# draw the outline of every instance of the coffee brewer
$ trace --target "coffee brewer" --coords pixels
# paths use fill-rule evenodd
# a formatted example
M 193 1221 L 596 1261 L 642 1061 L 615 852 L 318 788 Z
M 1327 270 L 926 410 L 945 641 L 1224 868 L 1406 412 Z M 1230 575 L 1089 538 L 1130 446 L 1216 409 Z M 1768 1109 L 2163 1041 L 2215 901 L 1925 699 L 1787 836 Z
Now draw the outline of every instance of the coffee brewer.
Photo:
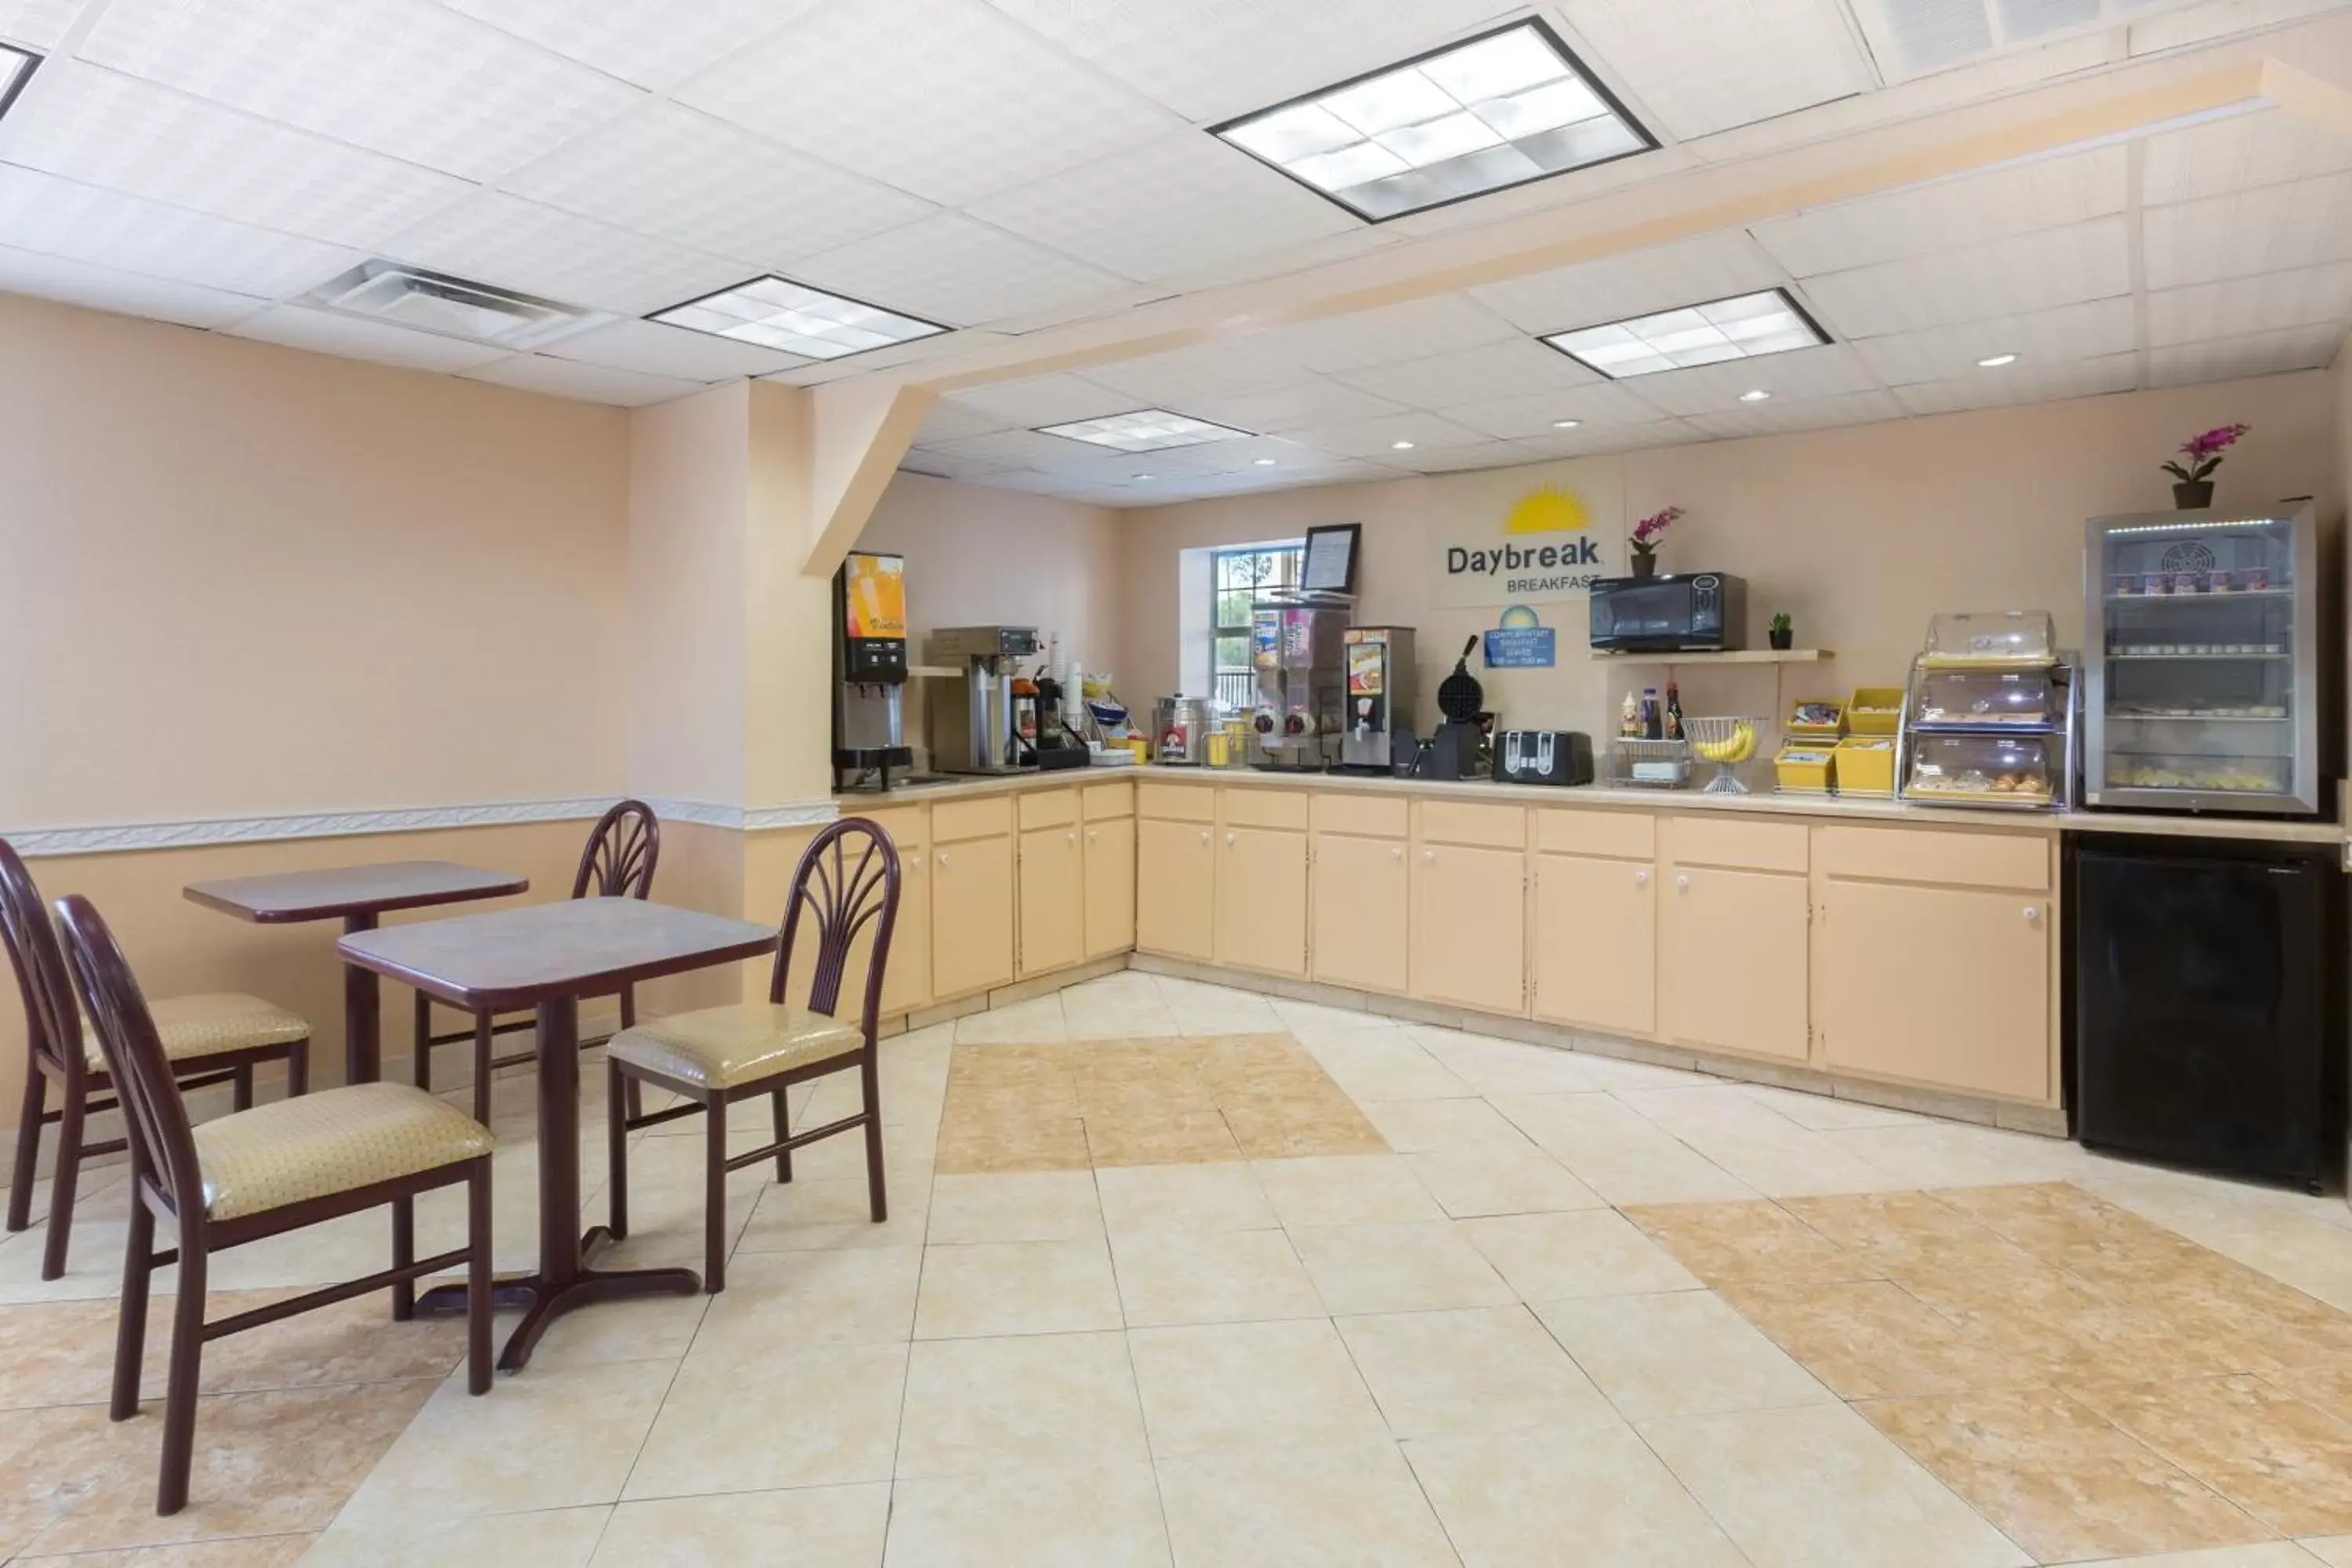
M 989 626 L 936 629 L 926 643 L 926 663 L 950 666 L 955 673 L 929 679 L 927 715 L 933 765 L 945 773 L 1003 773 L 1030 771 L 1037 766 L 1038 700 L 1034 686 L 1018 674 L 1018 661 L 1036 656 L 1040 644 L 1035 627 Z M 1016 681 L 1029 689 L 1016 695 Z
M 880 788 L 889 788 L 891 768 L 912 769 L 912 753 L 903 737 L 903 694 L 908 675 L 907 637 L 902 556 L 853 552 L 835 574 L 833 612 L 833 767 L 835 786 L 839 789 L 863 774 L 878 773 Z
M 1414 633 L 1412 627 L 1361 626 L 1348 628 L 1343 635 L 1347 707 L 1339 765 L 1342 771 L 1389 773 L 1409 752 L 1415 717 Z

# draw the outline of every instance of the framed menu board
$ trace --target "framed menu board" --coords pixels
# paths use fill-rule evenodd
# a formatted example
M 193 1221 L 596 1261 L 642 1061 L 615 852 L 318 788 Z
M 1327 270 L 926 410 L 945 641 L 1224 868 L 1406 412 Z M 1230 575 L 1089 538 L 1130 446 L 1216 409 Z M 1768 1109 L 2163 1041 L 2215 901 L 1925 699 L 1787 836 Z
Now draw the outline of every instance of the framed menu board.
M 1299 588 L 1309 593 L 1352 594 L 1355 590 L 1356 566 L 1361 527 L 1359 522 L 1314 527 L 1307 531 Z

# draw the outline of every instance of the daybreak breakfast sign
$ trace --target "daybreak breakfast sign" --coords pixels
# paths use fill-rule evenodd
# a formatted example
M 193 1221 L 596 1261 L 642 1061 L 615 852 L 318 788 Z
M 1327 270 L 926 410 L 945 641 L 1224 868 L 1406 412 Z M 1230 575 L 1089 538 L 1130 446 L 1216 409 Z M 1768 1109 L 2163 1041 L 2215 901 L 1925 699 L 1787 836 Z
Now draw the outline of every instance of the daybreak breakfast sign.
M 1594 578 L 1623 575 L 1626 559 L 1621 467 L 1614 458 L 1594 458 L 1528 468 L 1453 476 L 1444 485 L 1430 527 L 1434 577 L 1429 601 L 1437 607 L 1476 607 L 1581 598 Z

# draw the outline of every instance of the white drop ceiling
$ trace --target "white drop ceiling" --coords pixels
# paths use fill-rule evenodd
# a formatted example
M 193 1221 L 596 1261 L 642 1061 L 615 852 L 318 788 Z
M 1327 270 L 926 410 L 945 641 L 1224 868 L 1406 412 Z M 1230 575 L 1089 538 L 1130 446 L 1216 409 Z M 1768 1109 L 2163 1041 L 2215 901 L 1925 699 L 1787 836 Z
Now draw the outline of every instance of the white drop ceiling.
M 1419 243 L 1748 150 L 1851 132 L 1867 105 L 1925 88 L 1948 106 L 2343 6 L 2343 0 L 0 0 L 0 40 L 47 56 L 0 123 L 0 289 L 586 401 L 642 405 L 747 374 L 805 383 L 858 374 L 1343 256 Z M 907 466 L 998 486 L 1120 504 L 1508 463 L 2307 367 L 2326 361 L 2352 319 L 2352 145 L 2270 110 L 1885 195 L 1528 279 L 948 395 L 929 418 Z M 1541 17 L 1663 145 L 1655 153 L 1373 226 L 1209 134 L 1206 128 L 1528 16 Z M 1830 331 L 1828 347 L 1609 384 L 1534 336 L 1778 286 Z M 525 354 L 310 310 L 300 297 L 374 256 L 577 306 L 591 324 Z M 824 364 L 644 321 L 654 312 L 771 272 L 955 329 L 923 342 Z M 1254 437 L 1138 456 L 1034 434 L 1035 426 L 1150 407 L 1255 431 Z M 2023 356 L 1997 373 L 1974 361 L 2001 351 Z

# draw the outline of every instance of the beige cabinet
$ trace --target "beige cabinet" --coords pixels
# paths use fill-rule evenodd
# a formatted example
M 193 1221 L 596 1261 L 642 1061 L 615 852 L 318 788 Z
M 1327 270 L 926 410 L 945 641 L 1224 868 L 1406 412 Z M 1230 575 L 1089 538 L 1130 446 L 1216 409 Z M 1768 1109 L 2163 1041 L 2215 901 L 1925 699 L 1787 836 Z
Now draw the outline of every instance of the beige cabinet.
M 1010 834 L 936 844 L 931 854 L 932 988 L 935 999 L 944 1000 L 1008 983 L 1013 978 L 1014 878 L 1013 837 Z
M 1533 1011 L 1540 1018 L 1626 1035 L 1647 1036 L 1655 1028 L 1657 973 L 1656 868 L 1649 862 L 1578 855 L 1538 854 L 1534 871 L 1530 990 Z
M 1126 951 L 1136 945 L 1137 896 L 1137 855 L 1136 825 L 1131 816 L 1089 821 L 1085 828 L 1083 852 L 1084 874 L 1084 945 L 1086 957 L 1092 959 Z
M 1136 822 L 1137 860 L 1136 942 L 1139 949 L 1165 955 L 1206 961 L 1213 954 L 1215 858 L 1212 847 L 1215 830 L 1209 823 L 1146 817 Z M 1178 794 L 1192 793 L 1191 786 L 1158 786 Z
M 1522 850 L 1448 843 L 1422 844 L 1412 857 L 1412 994 L 1419 998 L 1510 1016 L 1525 1012 L 1526 857 Z
M 1312 977 L 1324 983 L 1370 991 L 1402 993 L 1408 973 L 1411 898 L 1408 846 L 1403 840 L 1366 837 L 1342 834 L 1318 834 L 1313 844 L 1312 890 Z
M 882 1010 L 886 1015 L 909 1011 L 929 1003 L 932 974 L 930 885 L 928 851 L 920 843 L 900 843 L 901 892 L 883 985 Z
M 1664 872 L 1672 883 L 1659 896 L 1662 1032 L 1683 1043 L 1805 1061 L 1809 1053 L 1809 888 L 1801 872 L 1675 864 Z
M 1291 976 L 1304 976 L 1307 971 L 1308 879 L 1306 833 L 1288 829 L 1228 826 L 1218 836 L 1213 944 L 1216 961 L 1232 966 Z
M 1075 965 L 1084 957 L 1085 885 L 1079 829 L 1074 818 L 1070 823 L 1024 831 L 1019 837 L 1018 910 L 1019 917 L 1018 972 L 1025 977 Z

